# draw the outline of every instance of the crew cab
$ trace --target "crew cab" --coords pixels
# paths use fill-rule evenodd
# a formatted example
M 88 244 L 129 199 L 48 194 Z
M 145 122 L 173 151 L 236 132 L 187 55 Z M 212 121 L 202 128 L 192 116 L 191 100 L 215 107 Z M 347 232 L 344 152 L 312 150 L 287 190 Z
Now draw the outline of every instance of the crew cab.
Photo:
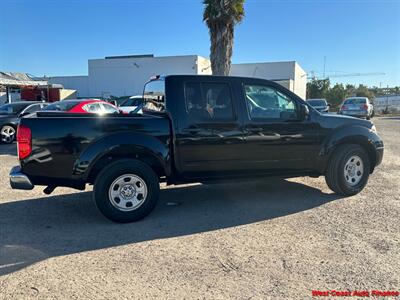
M 369 175 L 382 160 L 384 147 L 374 125 L 369 121 L 345 116 L 321 114 L 298 96 L 274 82 L 253 78 L 188 75 L 172 75 L 153 78 L 145 84 L 143 114 L 112 115 L 74 114 L 51 112 L 39 112 L 35 115 L 21 120 L 17 136 L 20 165 L 13 168 L 10 173 L 11 187 L 17 189 L 31 189 L 36 185 L 47 186 L 43 192 L 50 193 L 56 186 L 65 186 L 83 190 L 88 183 L 94 185 L 93 196 L 98 209 L 108 218 L 117 222 L 130 222 L 138 220 L 149 214 L 155 206 L 159 195 L 159 184 L 162 180 L 168 184 L 195 182 L 208 183 L 271 176 L 291 177 L 302 176 L 325 176 L 327 184 L 334 192 L 346 196 L 357 194 L 367 183 Z

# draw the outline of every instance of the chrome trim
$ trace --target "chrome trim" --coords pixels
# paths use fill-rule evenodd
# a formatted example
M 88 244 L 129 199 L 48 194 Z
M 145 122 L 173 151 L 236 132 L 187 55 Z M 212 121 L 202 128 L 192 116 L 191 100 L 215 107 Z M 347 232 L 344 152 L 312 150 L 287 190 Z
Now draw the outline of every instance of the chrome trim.
M 31 182 L 27 175 L 21 172 L 21 168 L 18 166 L 16 166 L 11 169 L 9 176 L 10 182 L 12 189 L 30 190 L 34 188 L 34 186 Z

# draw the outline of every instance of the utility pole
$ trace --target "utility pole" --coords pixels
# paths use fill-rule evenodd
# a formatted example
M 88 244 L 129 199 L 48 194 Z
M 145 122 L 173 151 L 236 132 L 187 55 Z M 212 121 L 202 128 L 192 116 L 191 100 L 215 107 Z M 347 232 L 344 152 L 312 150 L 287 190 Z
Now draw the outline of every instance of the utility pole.
M 389 85 L 387 85 L 386 96 L 387 94 L 386 109 L 386 113 L 390 112 L 389 111 Z
M 326 70 L 326 56 L 324 56 L 323 71 L 323 77 L 325 80 Z

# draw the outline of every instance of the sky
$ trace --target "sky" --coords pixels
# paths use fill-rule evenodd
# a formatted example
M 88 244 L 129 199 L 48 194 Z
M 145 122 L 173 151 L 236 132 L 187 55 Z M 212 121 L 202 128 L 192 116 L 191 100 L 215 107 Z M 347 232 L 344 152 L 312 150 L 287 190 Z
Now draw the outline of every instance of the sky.
M 195 54 L 208 57 L 210 44 L 208 30 L 202 20 L 203 6 L 201 0 L 80 0 L 58 1 L 42 0 L 2 0 L 0 23 L 0 71 L 24 72 L 38 76 L 87 75 L 87 60 L 115 55 L 154 54 L 158 56 Z M 236 26 L 232 63 L 287 61 L 297 61 L 308 74 L 323 75 L 324 65 L 326 75 L 339 75 L 355 73 L 386 73 L 382 75 L 331 78 L 332 82 L 356 84 L 366 84 L 372 86 L 400 86 L 400 0 L 246 0 L 245 5 L 245 16 L 242 22 Z

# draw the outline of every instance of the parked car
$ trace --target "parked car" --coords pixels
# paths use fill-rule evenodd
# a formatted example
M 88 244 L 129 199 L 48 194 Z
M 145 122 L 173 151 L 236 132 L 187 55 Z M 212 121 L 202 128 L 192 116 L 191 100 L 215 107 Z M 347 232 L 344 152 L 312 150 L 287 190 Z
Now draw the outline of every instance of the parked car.
M 118 97 L 118 98 L 102 99 L 103 100 L 114 105 L 118 107 L 121 104 L 126 101 L 129 97 Z
M 49 104 L 48 103 L 28 101 L 19 101 L 11 103 L 7 104 L 0 105 L 0 141 L 7 144 L 12 143 L 15 139 L 17 126 L 21 117 L 40 110 Z
M 70 99 L 66 100 L 54 102 L 45 108 L 46 111 L 60 111 L 72 113 L 84 113 L 105 114 L 117 114 L 123 112 L 119 108 L 112 104 L 105 101 L 94 99 Z
M 340 108 L 339 113 L 340 114 L 356 117 L 366 118 L 368 121 L 374 114 L 374 110 L 373 105 L 372 105 L 367 97 L 353 97 L 349 98 L 346 98 L 343 102 Z
M 117 106 L 121 109 L 121 110 L 127 113 L 140 113 L 144 102 L 143 100 L 143 96 L 142 95 L 138 95 L 136 96 L 132 96 L 127 99 Z
M 308 99 L 307 101 L 313 108 L 322 113 L 326 113 L 330 111 L 329 110 L 330 105 L 331 104 L 327 103 L 326 99 Z
M 100 117 L 96 115 L 63 114 L 55 112 L 38 112 L 35 117 L 22 118 L 18 132 L 18 154 L 20 165 L 13 168 L 10 173 L 11 187 L 15 189 L 31 189 L 36 185 L 46 186 L 44 193 L 50 193 L 58 186 L 65 186 L 83 190 L 87 184 L 94 184 L 93 196 L 99 210 L 108 218 L 117 222 L 129 222 L 138 220 L 149 214 L 155 206 L 159 195 L 159 182 L 164 181 L 168 184 L 195 182 L 219 182 L 233 179 L 239 184 L 242 179 L 279 175 L 285 177 L 325 175 L 328 186 L 338 194 L 347 196 L 359 193 L 367 183 L 369 175 L 382 161 L 384 146 L 373 125 L 370 121 L 337 115 L 320 114 L 295 94 L 276 83 L 262 79 L 218 76 L 174 75 L 163 77 L 157 76 L 145 84 L 143 115 L 130 114 Z

